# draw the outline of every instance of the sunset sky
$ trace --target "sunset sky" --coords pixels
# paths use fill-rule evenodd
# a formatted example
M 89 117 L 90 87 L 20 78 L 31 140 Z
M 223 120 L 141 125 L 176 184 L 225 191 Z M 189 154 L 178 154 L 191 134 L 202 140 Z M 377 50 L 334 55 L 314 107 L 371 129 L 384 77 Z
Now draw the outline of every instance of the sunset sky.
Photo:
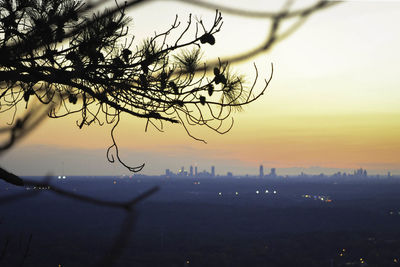
M 276 167 L 279 174 L 311 173 L 347 171 L 362 167 L 373 173 L 387 173 L 400 174 L 400 63 L 400 1 L 346 1 L 312 15 L 298 30 L 267 52 L 233 67 L 237 72 L 246 74 L 247 80 L 252 81 L 254 74 L 253 62 L 257 65 L 261 79 L 257 86 L 260 90 L 263 84 L 262 79 L 270 77 L 271 63 L 274 63 L 274 76 L 265 95 L 242 112 L 234 115 L 235 125 L 229 133 L 220 135 L 201 127 L 193 128 L 191 133 L 206 140 L 207 145 L 191 139 L 180 126 L 165 124 L 165 132 L 161 133 L 152 127 L 144 133 L 145 121 L 124 115 L 116 134 L 123 158 L 130 165 L 146 163 L 143 174 L 161 174 L 168 168 L 175 171 L 182 166 L 196 165 L 202 170 L 215 165 L 217 174 L 224 174 L 228 171 L 238 174 L 256 174 L 261 163 L 266 168 Z M 120 174 L 129 172 L 116 164 L 106 163 L 106 149 L 111 143 L 110 126 L 93 126 L 79 130 L 75 123 L 76 117 L 47 121 L 0 159 L 1 166 L 20 175 L 43 175 L 50 172 L 56 174 L 64 171 L 66 175 L 91 175 Z M 269 20 L 231 16 L 222 12 L 224 20 L 222 31 L 216 35 L 216 44 L 205 48 L 204 59 L 234 55 L 261 44 L 269 27 Z M 145 37 L 168 28 L 177 13 L 182 22 L 186 22 L 189 12 L 211 24 L 214 17 L 213 11 L 173 1 L 156 1 L 150 4 L 143 5 L 130 11 L 133 21 L 130 31 L 138 42 Z M 269 10 L 278 8 L 276 0 L 271 7 L 261 1 L 237 1 L 233 3 L 235 7 L 254 10 Z M 308 4 L 314 1 L 298 1 L 293 8 Z M 214 1 L 223 4 L 232 4 L 232 1 Z M 0 121 L 5 122 L 6 118 L 2 116 Z

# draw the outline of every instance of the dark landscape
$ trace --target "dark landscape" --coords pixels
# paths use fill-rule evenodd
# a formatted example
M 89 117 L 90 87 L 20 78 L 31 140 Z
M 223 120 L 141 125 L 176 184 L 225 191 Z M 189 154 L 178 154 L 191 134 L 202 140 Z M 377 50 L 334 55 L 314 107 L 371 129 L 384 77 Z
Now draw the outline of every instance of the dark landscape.
M 50 183 L 66 190 L 103 199 L 125 201 L 157 185 L 160 190 L 137 205 L 137 218 L 133 233 L 116 266 L 399 266 L 400 256 L 400 181 L 396 178 L 331 178 L 293 177 L 283 178 L 229 177 L 197 178 L 179 177 L 174 178 L 139 176 L 127 177 L 68 177 L 64 179 L 53 178 Z M 47 189 L 28 187 L 21 189 L 1 182 L 1 197 L 26 191 L 40 190 L 39 194 L 17 200 L 0 207 L 0 232 L 1 266 L 18 266 L 26 253 L 23 266 L 92 266 L 108 253 L 126 215 L 123 211 L 80 202 L 63 197 Z M 41 180 L 36 177 L 25 177 L 29 180 Z

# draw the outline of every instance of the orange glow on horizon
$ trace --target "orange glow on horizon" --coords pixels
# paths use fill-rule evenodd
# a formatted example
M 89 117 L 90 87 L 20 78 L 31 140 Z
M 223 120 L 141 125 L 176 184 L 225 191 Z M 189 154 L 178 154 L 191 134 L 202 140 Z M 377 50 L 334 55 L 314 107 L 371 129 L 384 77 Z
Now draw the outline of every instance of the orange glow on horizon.
M 277 168 L 315 166 L 335 168 L 349 168 L 368 167 L 376 169 L 400 168 L 400 142 L 398 138 L 400 131 L 399 114 L 382 114 L 334 115 L 270 116 L 264 116 L 262 122 L 249 114 L 244 113 L 237 116 L 236 125 L 228 134 L 222 136 L 201 128 L 193 128 L 192 133 L 206 140 L 208 145 L 194 140 L 187 136 L 183 128 L 178 125 L 171 126 L 167 125 L 165 132 L 161 133 L 152 128 L 145 132 L 142 120 L 128 120 L 122 123 L 116 132 L 116 138 L 122 150 L 146 151 L 153 154 L 166 153 L 171 156 L 190 155 L 192 151 L 197 151 L 199 156 L 217 160 L 236 160 L 245 165 L 256 166 L 263 162 L 270 163 Z M 96 126 L 81 130 L 76 127 L 65 127 L 63 131 L 59 130 L 61 121 L 52 120 L 45 123 L 46 127 L 40 128 L 33 134 L 23 141 L 23 145 L 36 144 L 50 144 L 61 147 L 76 149 L 99 149 L 104 150 L 112 143 L 109 134 L 110 126 L 100 127 Z M 50 139 L 49 134 L 57 138 Z

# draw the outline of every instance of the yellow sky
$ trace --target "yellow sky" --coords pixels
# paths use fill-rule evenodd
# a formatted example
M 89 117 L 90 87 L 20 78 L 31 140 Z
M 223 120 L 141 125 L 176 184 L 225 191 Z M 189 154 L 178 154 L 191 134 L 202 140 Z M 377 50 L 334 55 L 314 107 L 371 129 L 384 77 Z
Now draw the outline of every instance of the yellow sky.
M 222 136 L 203 128 L 192 129 L 195 135 L 207 140 L 207 145 L 189 138 L 181 127 L 166 125 L 165 133 L 159 133 L 153 129 L 144 134 L 144 120 L 124 118 L 116 134 L 122 149 L 170 155 L 186 158 L 181 162 L 197 162 L 196 156 L 208 159 L 210 165 L 219 160 L 233 161 L 235 165 L 256 167 L 260 164 L 280 168 L 317 166 L 331 168 L 355 168 L 362 167 L 383 172 L 389 170 L 400 173 L 400 54 L 397 50 L 400 46 L 400 3 L 376 1 L 354 1 L 341 4 L 313 15 L 297 32 L 278 44 L 268 53 L 236 66 L 237 71 L 245 73 L 250 81 L 254 76 L 252 61 L 256 63 L 263 78 L 269 77 L 271 61 L 276 71 L 267 93 L 258 101 L 241 113 L 235 115 L 235 125 L 231 132 Z M 80 149 L 105 149 L 110 144 L 109 127 L 92 127 L 81 130 L 77 129 L 73 120 L 48 120 L 18 146 L 22 147 L 37 144 Z M 206 48 L 207 57 L 231 55 L 255 46 L 261 42 L 268 27 L 268 21 L 224 15 L 224 25 L 222 31 L 216 36 L 217 42 L 215 46 Z M 165 29 L 173 20 L 176 12 L 184 22 L 189 11 L 205 20 L 213 20 L 213 12 L 191 6 L 186 6 L 169 1 L 159 1 L 130 12 L 134 20 L 132 30 L 137 36 L 137 40 L 157 30 Z M 164 166 L 156 161 L 147 163 L 153 166 L 148 173 L 161 173 Z M 268 9 L 262 0 L 248 6 L 255 9 Z M 182 163 L 170 163 L 172 169 Z M 243 1 L 238 1 L 233 3 L 239 7 Z

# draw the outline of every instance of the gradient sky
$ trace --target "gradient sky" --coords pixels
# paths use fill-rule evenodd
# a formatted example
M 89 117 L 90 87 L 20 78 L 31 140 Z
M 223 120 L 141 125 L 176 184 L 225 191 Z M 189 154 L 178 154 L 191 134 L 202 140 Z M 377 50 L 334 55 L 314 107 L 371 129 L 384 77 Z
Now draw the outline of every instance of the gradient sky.
M 266 94 L 257 102 L 246 108 L 245 112 L 235 114 L 235 126 L 229 133 L 222 136 L 203 128 L 192 128 L 192 133 L 206 140 L 207 145 L 187 137 L 183 127 L 166 125 L 164 134 L 152 129 L 144 133 L 145 121 L 125 116 L 116 134 L 122 154 L 128 164 L 147 162 L 143 174 L 161 174 L 166 167 L 174 171 L 182 166 L 197 165 L 201 169 L 208 169 L 212 165 L 216 165 L 216 172 L 222 174 L 229 170 L 235 173 L 256 173 L 261 163 L 265 168 L 276 167 L 279 174 L 292 174 L 304 170 L 310 173 L 331 173 L 340 169 L 349 170 L 362 167 L 373 173 L 385 173 L 389 171 L 400 175 L 400 54 L 398 50 L 400 46 L 400 1 L 353 1 L 345 2 L 315 14 L 298 30 L 267 53 L 235 66 L 235 70 L 246 74 L 249 81 L 254 77 L 253 61 L 257 65 L 262 78 L 268 78 L 270 71 L 270 63 L 274 64 L 274 76 Z M 21 175 L 59 173 L 64 165 L 65 174 L 87 174 L 91 175 L 129 173 L 122 168 L 106 162 L 105 153 L 111 141 L 109 134 L 110 127 L 91 126 L 80 131 L 75 125 L 76 118 L 45 121 L 39 128 L 0 159 L 2 166 Z M 170 1 L 159 1 L 130 11 L 133 21 L 131 32 L 138 41 L 149 35 L 167 28 L 172 23 L 176 13 L 184 23 L 190 12 L 206 21 L 212 22 L 214 12 L 196 7 Z M 260 44 L 269 26 L 268 21 L 223 15 L 224 23 L 222 30 L 216 37 L 216 45 L 205 50 L 206 58 L 232 55 Z M 235 1 L 234 6 L 259 10 L 277 9 L 277 1 L 273 1 L 275 6 L 266 6 L 265 1 L 246 1 L 247 6 L 241 6 L 244 1 Z M 297 5 L 305 5 L 305 1 L 298 1 Z M 223 3 L 232 3 L 232 1 L 219 1 Z

